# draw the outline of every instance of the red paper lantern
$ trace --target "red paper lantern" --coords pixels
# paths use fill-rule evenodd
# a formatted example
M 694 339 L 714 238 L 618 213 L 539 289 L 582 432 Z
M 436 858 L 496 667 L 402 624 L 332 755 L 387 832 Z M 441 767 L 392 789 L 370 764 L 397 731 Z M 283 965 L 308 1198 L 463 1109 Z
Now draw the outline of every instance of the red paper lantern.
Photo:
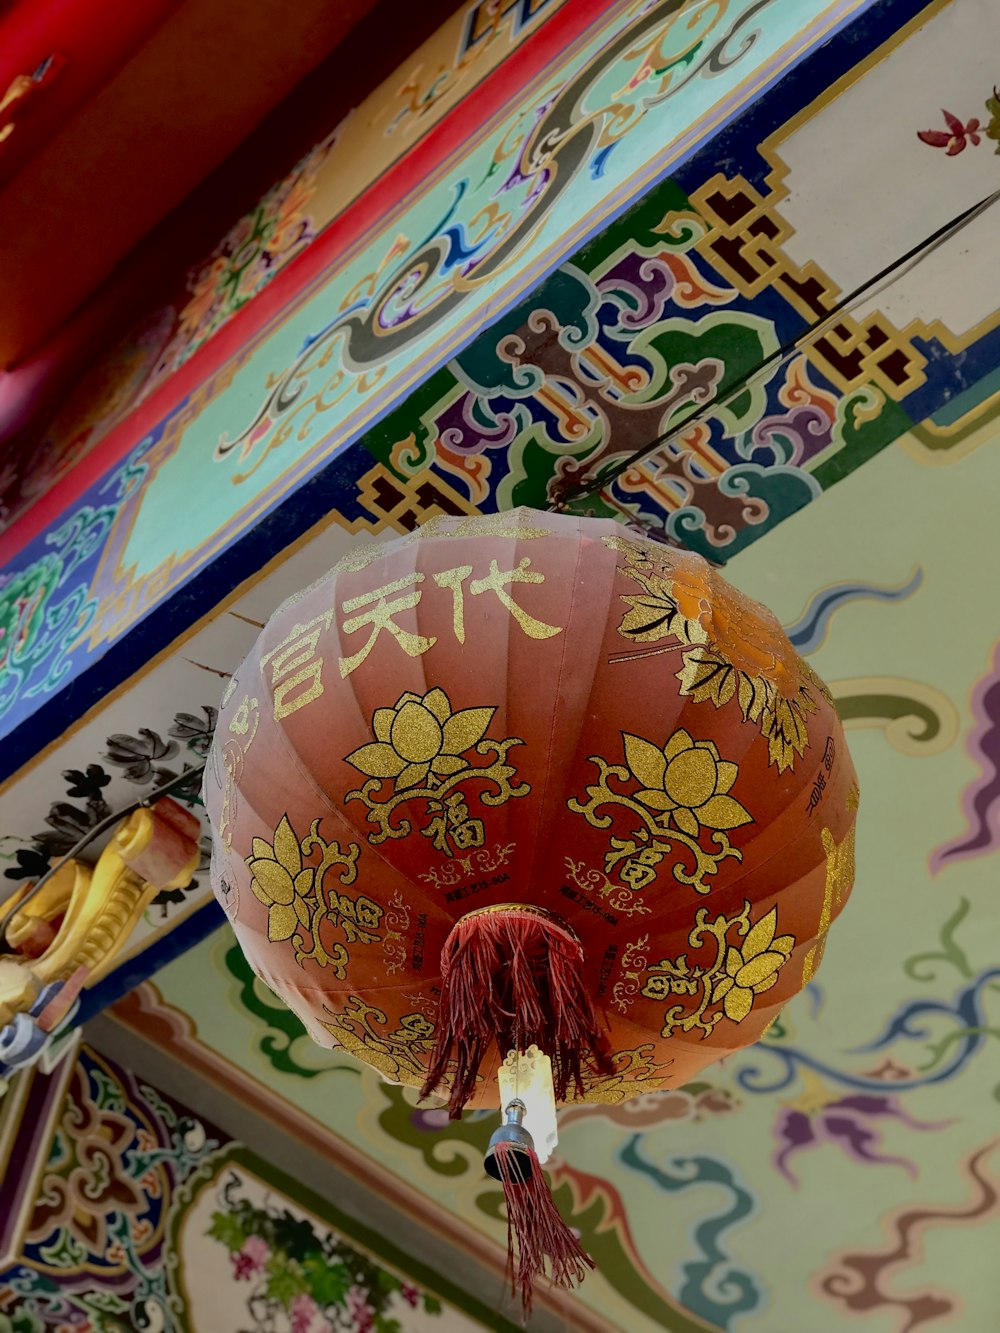
M 444 1089 L 452 1107 L 498 1105 L 497 1069 L 506 1054 L 536 1044 L 552 1058 L 556 1096 L 606 1102 L 683 1084 L 711 1062 L 757 1040 L 819 964 L 827 931 L 851 890 L 857 782 L 831 697 L 767 611 L 733 589 L 703 559 L 632 535 L 614 523 L 517 510 L 486 518 L 437 520 L 408 537 L 356 550 L 323 579 L 279 608 L 227 691 L 205 780 L 205 800 L 214 825 L 214 888 L 255 971 L 296 1012 L 319 1043 L 344 1048 L 397 1082 Z M 578 1275 L 579 1263 L 552 1239 L 522 1236 L 522 1290 L 547 1243 L 562 1280 Z

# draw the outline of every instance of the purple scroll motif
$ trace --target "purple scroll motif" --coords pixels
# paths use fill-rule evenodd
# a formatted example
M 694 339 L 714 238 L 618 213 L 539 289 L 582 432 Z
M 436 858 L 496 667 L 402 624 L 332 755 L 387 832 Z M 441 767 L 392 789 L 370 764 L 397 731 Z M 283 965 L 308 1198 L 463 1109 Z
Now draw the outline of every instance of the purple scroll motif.
M 931 855 L 930 868 L 935 875 L 946 865 L 969 858 L 983 856 L 1000 847 L 1000 642 L 995 646 L 990 670 L 976 685 L 972 699 L 973 727 L 967 739 L 966 748 L 980 770 L 978 776 L 964 789 L 962 805 L 967 827 L 963 834 L 937 848 Z
M 840 1146 L 854 1161 L 902 1167 L 912 1178 L 917 1176 L 917 1166 L 908 1158 L 880 1153 L 881 1134 L 876 1121 L 894 1120 L 912 1129 L 926 1131 L 944 1128 L 954 1121 L 922 1122 L 909 1116 L 894 1097 L 868 1094 L 852 1094 L 830 1102 L 811 1113 L 792 1107 L 783 1107 L 773 1130 L 778 1147 L 773 1159 L 775 1166 L 796 1187 L 799 1183 L 788 1163 L 790 1157 L 804 1150 L 824 1144 Z
M 627 254 L 596 284 L 601 294 L 613 300 L 620 311 L 617 320 L 620 330 L 632 332 L 648 326 L 663 318 L 669 306 L 682 311 L 700 307 L 729 305 L 737 294 L 733 289 L 719 286 L 699 269 L 692 254 L 664 251 L 656 256 L 644 256 L 640 253 Z
M 514 414 L 507 412 L 493 412 L 487 402 L 467 392 L 449 406 L 436 420 L 440 442 L 451 451 L 462 454 L 478 454 L 488 449 L 505 448 L 512 443 L 523 426 Z
M 621 329 L 631 331 L 641 329 L 661 319 L 673 296 L 676 280 L 673 270 L 662 260 L 633 253 L 628 255 L 605 277 L 596 284 L 601 294 L 614 300 L 620 308 L 617 322 Z
M 767 463 L 803 466 L 829 446 L 833 437 L 833 420 L 818 405 L 795 406 L 784 414 L 765 417 L 752 429 L 751 448 L 745 453 L 760 462 L 759 451 L 768 449 L 773 457 Z

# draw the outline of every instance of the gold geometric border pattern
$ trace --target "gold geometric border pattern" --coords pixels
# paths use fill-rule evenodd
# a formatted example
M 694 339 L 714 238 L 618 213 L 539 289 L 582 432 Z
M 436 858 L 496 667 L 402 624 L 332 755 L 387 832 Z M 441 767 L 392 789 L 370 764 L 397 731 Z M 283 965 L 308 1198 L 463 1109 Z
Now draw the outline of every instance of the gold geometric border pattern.
M 699 251 L 744 297 L 753 298 L 770 286 L 812 325 L 826 320 L 842 295 L 838 287 L 813 260 L 800 267 L 786 255 L 784 245 L 794 232 L 775 206 L 788 191 L 774 192 L 766 198 L 741 175 L 730 179 L 719 172 L 691 195 L 692 202 L 712 229 L 696 243 Z M 857 320 L 845 310 L 819 335 L 809 340 L 801 350 L 817 369 L 845 395 L 865 383 L 874 383 L 891 399 L 898 402 L 924 384 L 927 358 L 878 311 Z

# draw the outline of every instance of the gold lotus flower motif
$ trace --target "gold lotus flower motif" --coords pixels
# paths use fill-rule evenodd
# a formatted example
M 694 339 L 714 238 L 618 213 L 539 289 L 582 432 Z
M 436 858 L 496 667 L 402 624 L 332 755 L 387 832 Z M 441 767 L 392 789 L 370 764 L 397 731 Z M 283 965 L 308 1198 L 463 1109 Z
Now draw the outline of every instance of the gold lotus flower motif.
M 252 856 L 247 861 L 252 874 L 251 888 L 256 897 L 268 908 L 268 937 L 273 943 L 290 939 L 298 925 L 309 927 L 310 913 L 306 900 L 313 891 L 314 868 L 303 866 L 300 845 L 286 815 L 282 817 L 275 831 L 273 846 L 257 836 L 252 839 Z
M 368 777 L 394 779 L 397 791 L 423 784 L 429 777 L 447 777 L 467 767 L 462 755 L 482 739 L 495 711 L 494 707 L 471 708 L 453 712 L 449 698 L 441 688 L 434 688 L 422 696 L 409 692 L 403 693 L 393 708 L 379 708 L 374 713 L 372 725 L 376 740 L 356 749 L 345 760 Z
M 755 995 L 763 993 L 775 984 L 778 972 L 790 956 L 795 941 L 792 935 L 774 936 L 777 919 L 776 907 L 769 912 L 756 923 L 747 934 L 740 949 L 732 946 L 727 947 L 725 962 L 725 975 L 718 980 L 712 992 L 712 1003 L 723 1000 L 723 1009 L 726 1017 L 739 1024 L 751 1011 Z
M 671 736 L 662 750 L 650 742 L 632 734 L 623 733 L 626 762 L 633 775 L 644 786 L 634 797 L 652 809 L 666 813 L 678 829 L 692 837 L 697 837 L 701 826 L 717 830 L 729 830 L 753 821 L 752 816 L 737 800 L 728 794 L 738 775 L 738 765 L 722 760 L 715 744 L 709 740 L 695 741 L 686 730 L 680 729 Z

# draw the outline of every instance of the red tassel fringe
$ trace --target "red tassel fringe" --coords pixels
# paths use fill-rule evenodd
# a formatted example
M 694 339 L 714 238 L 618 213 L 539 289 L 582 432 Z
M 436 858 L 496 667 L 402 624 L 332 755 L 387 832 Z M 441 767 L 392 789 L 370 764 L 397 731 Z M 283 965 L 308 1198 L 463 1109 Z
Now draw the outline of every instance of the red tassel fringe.
M 446 941 L 441 954 L 442 994 L 439 1006 L 436 1041 L 421 1096 L 430 1095 L 450 1072 L 453 1078 L 449 1104 L 450 1118 L 458 1118 L 474 1090 L 479 1066 L 494 1043 L 502 1060 L 512 1050 L 525 1051 L 533 1044 L 551 1058 L 555 1099 L 563 1102 L 572 1084 L 583 1095 L 582 1069 L 586 1060 L 597 1073 L 613 1073 L 613 1064 L 591 1000 L 583 982 L 583 950 L 577 938 L 556 921 L 536 912 L 511 910 L 470 915 L 456 923 Z
M 519 1294 L 526 1315 L 531 1312 L 535 1279 L 547 1275 L 556 1287 L 569 1288 L 581 1282 L 595 1263 L 583 1250 L 576 1235 L 563 1220 L 555 1205 L 534 1151 L 502 1141 L 493 1150 L 499 1171 L 507 1208 L 508 1232 L 508 1276 L 513 1293 Z M 524 1160 L 530 1158 L 532 1174 L 525 1180 Z M 514 1245 L 517 1241 L 517 1258 L 515 1263 Z M 545 1266 L 546 1259 L 549 1265 L 548 1275 Z

